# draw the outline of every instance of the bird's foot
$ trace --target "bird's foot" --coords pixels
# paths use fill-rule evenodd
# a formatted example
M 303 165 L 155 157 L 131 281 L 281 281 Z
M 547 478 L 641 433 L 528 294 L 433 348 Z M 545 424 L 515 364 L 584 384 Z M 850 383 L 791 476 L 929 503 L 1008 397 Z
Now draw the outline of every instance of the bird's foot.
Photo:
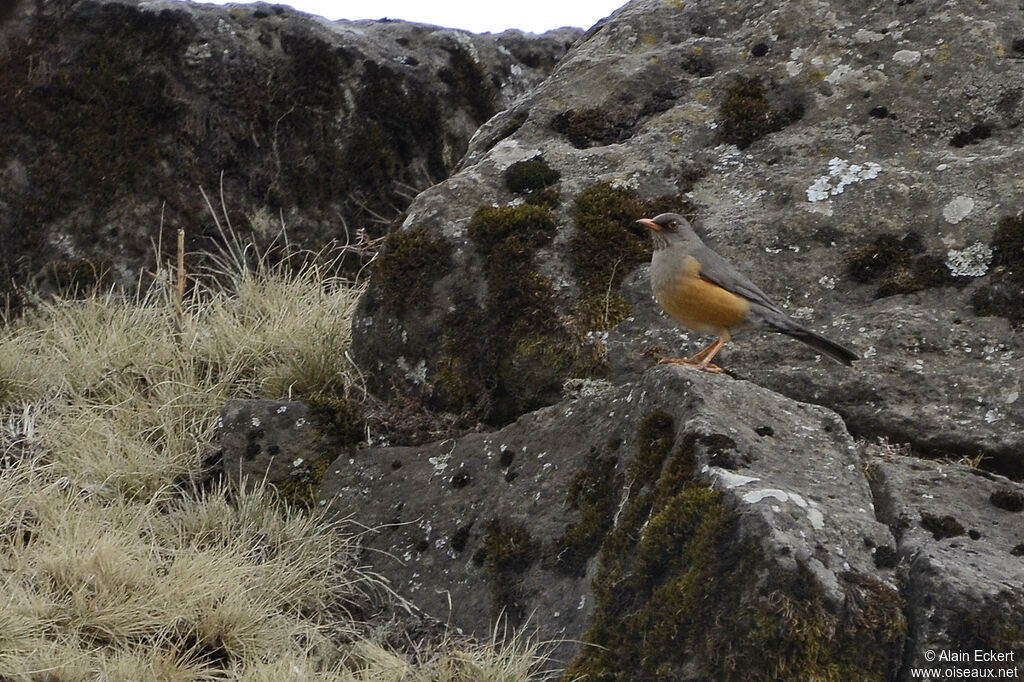
M 716 374 L 724 372 L 722 368 L 701 358 L 699 353 L 691 358 L 661 358 L 658 364 L 671 364 L 688 366 L 703 371 Z

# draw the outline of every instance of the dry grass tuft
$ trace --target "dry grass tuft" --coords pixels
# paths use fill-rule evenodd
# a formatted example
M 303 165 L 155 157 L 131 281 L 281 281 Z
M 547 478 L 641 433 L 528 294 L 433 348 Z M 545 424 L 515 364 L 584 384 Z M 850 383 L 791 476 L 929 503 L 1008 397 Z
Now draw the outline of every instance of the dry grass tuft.
M 153 287 L 132 297 L 101 291 L 83 298 L 40 301 L 32 312 L 0 328 L 0 680 L 7 682 L 105 680 L 385 681 L 506 682 L 541 679 L 536 645 L 514 637 L 509 646 L 447 644 L 422 654 L 416 664 L 360 636 L 371 629 L 338 615 L 387 593 L 386 586 L 360 569 L 354 558 L 355 529 L 327 523 L 321 515 L 288 510 L 269 488 L 233 492 L 204 480 L 203 466 L 221 407 L 230 397 L 346 395 L 357 386 L 356 373 L 346 358 L 351 317 L 361 287 L 331 275 L 332 267 L 322 259 L 286 260 L 273 267 L 236 258 L 230 270 L 196 280 L 184 300 L 168 272 L 158 272 Z

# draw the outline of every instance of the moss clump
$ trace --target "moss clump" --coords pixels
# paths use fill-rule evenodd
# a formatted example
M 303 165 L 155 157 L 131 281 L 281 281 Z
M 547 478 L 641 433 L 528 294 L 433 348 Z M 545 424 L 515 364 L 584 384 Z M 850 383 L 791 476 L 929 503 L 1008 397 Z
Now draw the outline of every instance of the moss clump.
M 527 205 L 479 208 L 472 218 L 468 231 L 470 240 L 481 257 L 486 289 L 482 307 L 473 299 L 457 301 L 442 323 L 442 354 L 434 369 L 436 396 L 445 409 L 470 413 L 492 424 L 507 424 L 522 413 L 556 401 L 560 395 L 561 383 L 577 362 L 578 344 L 574 344 L 557 311 L 557 301 L 551 281 L 537 272 L 534 262 L 534 251 L 552 241 L 556 228 L 555 215 L 545 206 Z
M 621 477 L 616 475 L 617 458 L 613 456 L 602 456 L 593 448 L 587 457 L 586 464 L 570 481 L 566 497 L 570 509 L 578 512 L 580 518 L 567 526 L 564 535 L 555 542 L 552 562 L 557 569 L 570 575 L 579 576 L 584 575 L 587 560 L 597 553 L 605 536 L 612 526 L 614 511 L 617 505 L 621 486 Z
M 597 604 L 594 620 L 584 639 L 588 643 L 562 679 L 639 682 L 700 677 L 719 680 L 878 680 L 898 666 L 906 628 L 897 593 L 873 579 L 845 572 L 839 579 L 847 597 L 843 608 L 829 604 L 812 572 L 798 561 L 795 570 L 779 571 L 772 557 L 763 556 L 760 541 L 742 532 L 739 512 L 727 502 L 724 494 L 694 480 L 697 450 L 715 447 L 715 439 L 690 435 L 676 443 L 674 419 L 662 411 L 647 416 L 638 430 L 633 463 L 626 476 L 630 498 L 620 508 L 618 525 L 607 534 L 601 548 L 601 564 L 593 583 Z
M 611 108 L 593 108 L 564 111 L 554 116 L 551 122 L 551 128 L 557 132 L 564 134 L 575 147 L 582 149 L 594 146 L 601 146 L 621 142 L 631 137 L 637 122 L 637 115 L 625 107 L 613 107 Z
M 927 513 L 922 513 L 920 525 L 926 530 L 930 532 L 935 540 L 941 540 L 966 534 L 965 528 L 952 515 L 946 515 L 941 517 Z
M 689 205 L 678 197 L 663 197 L 652 200 L 642 200 L 634 190 L 598 182 L 581 192 L 574 202 L 573 213 L 576 230 L 570 239 L 568 254 L 573 273 L 580 288 L 580 298 L 577 304 L 577 323 L 582 330 L 593 330 L 613 327 L 627 317 L 632 311 L 618 292 L 623 279 L 639 264 L 649 260 L 651 251 L 649 239 L 634 227 L 636 219 L 668 211 L 691 213 Z
M 773 132 L 778 131 L 803 117 L 804 105 L 802 98 L 796 93 L 774 90 L 770 93 L 760 78 L 739 76 L 727 89 L 719 109 L 722 141 L 744 149 L 757 140 Z
M 536 158 L 517 162 L 509 166 L 503 174 L 506 186 L 513 193 L 523 195 L 527 203 L 542 204 L 550 205 L 552 198 L 557 202 L 557 192 L 548 189 L 560 180 L 560 173 L 549 166 L 540 156 Z
M 525 613 L 519 590 L 519 576 L 529 569 L 539 556 L 539 545 L 530 536 L 524 526 L 503 521 L 493 520 L 486 524 L 482 546 L 474 560 L 477 564 L 483 564 L 490 578 L 492 594 L 492 619 L 496 622 L 501 618 L 506 618 L 510 625 L 517 626 L 525 621 Z
M 1019 512 L 1024 511 L 1024 494 L 1013 490 L 1000 490 L 992 493 L 989 498 L 991 503 L 998 508 L 1013 512 Z
M 967 279 L 953 276 L 942 259 L 935 255 L 926 253 L 921 236 L 915 232 L 911 232 L 902 237 L 889 233 L 880 234 L 873 243 L 853 250 L 845 256 L 847 275 L 859 283 L 879 283 L 874 298 L 911 293 L 933 287 L 963 285 Z
M 551 241 L 555 235 L 556 223 L 553 213 L 546 208 L 532 205 L 481 208 L 472 217 L 469 228 L 469 237 L 480 252 L 487 257 L 487 267 L 489 271 L 507 265 L 500 261 L 511 260 L 518 262 L 532 261 L 532 252 Z
M 384 310 L 395 313 L 400 312 L 413 300 L 409 293 L 429 290 L 435 280 L 449 272 L 451 261 L 450 249 L 443 237 L 432 234 L 426 228 L 419 227 L 408 230 L 402 230 L 389 234 L 385 241 L 384 248 L 376 263 L 372 276 L 377 281 L 378 303 Z
M 977 315 L 996 315 L 1006 318 L 1015 326 L 1020 326 L 1024 321 L 1024 307 L 1020 303 L 1024 296 L 1024 213 L 1003 218 L 998 224 L 991 243 L 993 254 L 992 264 L 986 276 L 986 283 L 978 288 L 972 296 L 972 307 Z

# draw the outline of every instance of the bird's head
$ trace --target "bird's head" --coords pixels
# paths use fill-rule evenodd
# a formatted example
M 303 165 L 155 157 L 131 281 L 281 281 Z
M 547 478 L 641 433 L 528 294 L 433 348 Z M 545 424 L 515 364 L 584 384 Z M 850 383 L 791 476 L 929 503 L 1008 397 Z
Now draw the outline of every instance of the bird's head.
M 660 249 L 675 245 L 699 245 L 701 241 L 686 218 L 678 214 L 672 213 L 664 213 L 652 218 L 642 218 L 636 221 L 636 224 L 647 228 L 651 234 L 655 249 Z

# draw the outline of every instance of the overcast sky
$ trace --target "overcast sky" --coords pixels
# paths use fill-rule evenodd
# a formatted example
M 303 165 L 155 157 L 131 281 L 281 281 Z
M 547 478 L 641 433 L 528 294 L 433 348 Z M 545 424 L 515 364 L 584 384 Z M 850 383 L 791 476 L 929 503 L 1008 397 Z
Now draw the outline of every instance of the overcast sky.
M 511 28 L 538 33 L 564 26 L 574 26 L 586 29 L 624 4 L 626 0 L 511 0 L 500 2 L 489 2 L 485 0 L 441 0 L 432 2 L 420 0 L 292 0 L 284 3 L 305 12 L 324 16 L 330 19 L 379 19 L 385 17 L 439 25 L 445 27 L 466 29 L 475 32 L 498 32 Z M 224 0 L 210 0 L 218 4 L 229 4 Z

